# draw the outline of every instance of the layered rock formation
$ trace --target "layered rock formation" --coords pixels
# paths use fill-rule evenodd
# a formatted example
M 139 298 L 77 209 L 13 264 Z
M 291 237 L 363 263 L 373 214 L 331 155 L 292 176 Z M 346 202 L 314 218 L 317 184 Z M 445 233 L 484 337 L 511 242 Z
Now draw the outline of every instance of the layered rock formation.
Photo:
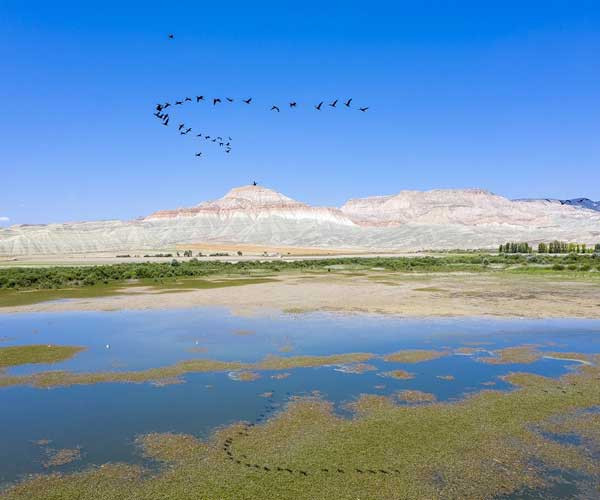
M 310 247 L 356 250 L 407 250 L 494 247 L 508 240 L 527 241 L 531 243 L 556 239 L 593 243 L 600 242 L 600 213 L 590 210 L 550 201 L 512 201 L 482 190 L 459 190 L 403 191 L 396 195 L 349 200 L 342 208 L 313 207 L 261 186 L 246 186 L 233 189 L 219 200 L 201 203 L 195 207 L 158 211 L 142 219 L 131 221 L 108 221 L 42 225 L 23 225 L 0 229 L 0 255 L 22 255 L 97 252 L 120 252 L 136 250 L 157 250 L 171 248 L 177 244 L 204 243 L 240 243 L 261 245 Z

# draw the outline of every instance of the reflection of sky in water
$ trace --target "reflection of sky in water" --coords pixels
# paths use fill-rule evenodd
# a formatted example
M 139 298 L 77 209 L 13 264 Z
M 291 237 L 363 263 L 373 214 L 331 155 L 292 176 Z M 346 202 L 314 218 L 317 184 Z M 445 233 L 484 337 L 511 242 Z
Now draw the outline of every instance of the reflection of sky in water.
M 452 400 L 482 389 L 509 389 L 498 377 L 516 369 L 557 377 L 577 363 L 544 358 L 531 365 L 494 365 L 477 362 L 473 357 L 453 355 L 418 364 L 387 363 L 379 359 L 367 361 L 378 369 L 361 374 L 343 373 L 332 367 L 286 370 L 292 376 L 279 380 L 269 378 L 276 372 L 262 372 L 263 378 L 253 382 L 236 382 L 225 373 L 187 374 L 184 384 L 156 387 L 150 384 L 103 384 L 50 389 L 19 387 L 0 389 L 0 483 L 12 480 L 22 474 L 42 471 L 43 452 L 31 440 L 50 439 L 54 448 L 82 446 L 84 460 L 60 469 L 70 470 L 83 464 L 122 460 L 136 462 L 141 460 L 131 442 L 137 434 L 151 432 L 184 432 L 206 437 L 215 427 L 242 419 L 255 420 L 266 402 L 259 394 L 273 389 L 275 402 L 286 403 L 289 394 L 307 394 L 315 390 L 336 404 L 336 411 L 346 415 L 342 405 L 363 393 L 390 394 L 405 388 L 434 393 L 439 400 Z M 574 320 L 408 319 L 400 319 L 374 315 L 346 316 L 331 314 L 277 315 L 257 317 L 235 317 L 220 309 L 195 309 L 191 310 L 127 312 L 0 315 L 0 338 L 8 337 L 0 346 L 49 343 L 85 346 L 89 349 L 69 361 L 52 365 L 32 365 L 11 369 L 10 373 L 29 373 L 51 369 L 64 369 L 80 371 L 105 370 L 134 370 L 170 364 L 180 360 L 202 357 L 214 359 L 256 361 L 270 354 L 289 356 L 302 354 L 319 355 L 353 352 L 389 353 L 401 349 L 435 349 L 464 347 L 471 342 L 486 342 L 484 350 L 529 343 L 554 351 L 600 352 L 600 321 Z M 380 377 L 377 372 L 404 369 L 414 374 L 414 379 L 402 380 Z M 189 348 L 206 347 L 205 353 L 190 353 Z M 253 331 L 252 335 L 235 335 L 236 330 Z M 440 380 L 442 375 L 453 375 L 455 380 Z M 490 387 L 481 384 L 490 380 L 497 384 Z M 283 347 L 293 347 L 291 352 L 280 352 Z

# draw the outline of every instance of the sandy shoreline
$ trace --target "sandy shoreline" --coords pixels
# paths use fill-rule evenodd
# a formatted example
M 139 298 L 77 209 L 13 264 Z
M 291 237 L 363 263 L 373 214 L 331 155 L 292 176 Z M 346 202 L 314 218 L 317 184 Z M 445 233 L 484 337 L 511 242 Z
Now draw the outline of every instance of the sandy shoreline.
M 600 319 L 600 284 L 589 281 L 561 281 L 538 277 L 513 275 L 507 276 L 480 273 L 470 274 L 437 274 L 410 275 L 352 276 L 303 275 L 277 276 L 277 282 L 222 288 L 194 290 L 175 293 L 159 293 L 136 289 L 115 296 L 74 299 L 0 308 L 0 314 L 35 312 L 134 310 L 206 307 L 224 307 L 239 315 L 251 315 L 270 310 L 281 312 L 302 312 L 321 311 L 347 313 L 375 313 L 409 317 L 464 316 L 488 316 L 534 318 L 551 318 L 566 317 Z

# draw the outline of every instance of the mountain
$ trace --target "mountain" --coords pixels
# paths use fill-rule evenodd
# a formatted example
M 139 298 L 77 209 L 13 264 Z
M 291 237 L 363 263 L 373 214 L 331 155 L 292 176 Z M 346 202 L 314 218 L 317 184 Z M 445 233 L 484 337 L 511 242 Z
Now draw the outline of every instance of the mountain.
M 600 242 L 600 212 L 547 200 L 513 201 L 481 189 L 414 191 L 402 191 L 395 195 L 351 199 L 340 208 L 313 207 L 261 186 L 243 186 L 231 190 L 222 198 L 190 207 L 158 211 L 138 220 L 82 222 L 42 225 L 18 225 L 0 230 L 0 255 L 23 255 L 158 250 L 170 248 L 177 244 L 211 243 L 309 247 L 346 250 L 390 250 L 407 251 L 425 249 L 476 248 L 494 247 L 506 241 L 527 241 L 532 243 L 556 239 L 592 243 Z
M 557 199 L 544 199 L 544 201 L 559 203 L 562 205 L 567 205 L 587 209 L 596 211 L 600 211 L 600 201 L 594 201 L 588 198 L 576 198 L 572 199 L 561 200 Z M 541 201 L 543 200 L 537 199 L 520 199 L 514 201 Z

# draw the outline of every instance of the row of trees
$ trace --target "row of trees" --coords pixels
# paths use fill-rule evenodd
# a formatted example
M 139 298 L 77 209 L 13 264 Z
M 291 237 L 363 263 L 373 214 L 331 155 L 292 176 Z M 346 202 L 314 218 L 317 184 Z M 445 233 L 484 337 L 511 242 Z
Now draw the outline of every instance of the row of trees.
M 538 244 L 537 252 L 541 254 L 566 254 L 573 253 L 577 254 L 596 253 L 600 253 L 600 242 L 593 247 L 589 247 L 584 243 L 570 243 L 556 240 L 549 243 L 542 242 Z M 527 253 L 533 253 L 533 248 L 527 242 L 507 242 L 509 243 L 499 245 L 499 253 L 508 253 L 512 254 Z
M 510 253 L 514 254 L 519 253 L 532 253 L 533 251 L 532 247 L 528 243 L 524 242 L 509 242 L 499 246 L 499 253 Z

